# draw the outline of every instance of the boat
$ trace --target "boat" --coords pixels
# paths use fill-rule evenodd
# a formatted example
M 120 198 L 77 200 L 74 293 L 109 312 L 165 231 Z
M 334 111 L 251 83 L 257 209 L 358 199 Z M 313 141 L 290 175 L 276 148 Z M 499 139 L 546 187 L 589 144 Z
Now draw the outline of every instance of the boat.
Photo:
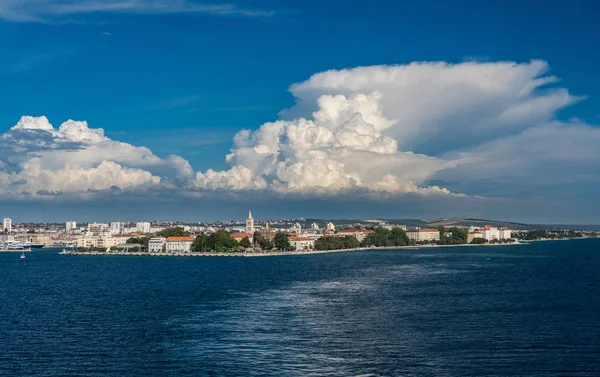
M 46 245 L 38 243 L 33 243 L 29 241 L 27 241 L 23 243 L 23 246 L 29 248 L 35 249 L 42 248 Z
M 26 257 L 24 253 L 24 251 L 22 251 L 20 257 L 21 259 L 25 259 Z
M 18 241 L 7 240 L 4 244 L 0 246 L 1 247 L 6 250 L 17 250 L 15 251 L 21 250 L 25 250 L 25 248 L 24 244 Z

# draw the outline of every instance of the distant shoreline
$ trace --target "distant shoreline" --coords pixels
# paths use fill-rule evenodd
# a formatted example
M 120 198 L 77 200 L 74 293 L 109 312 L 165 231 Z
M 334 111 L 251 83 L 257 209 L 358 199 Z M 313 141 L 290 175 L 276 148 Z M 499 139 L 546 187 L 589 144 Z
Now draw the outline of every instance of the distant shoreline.
M 99 252 L 93 251 L 88 252 L 74 251 L 68 251 L 60 252 L 61 255 L 77 255 L 100 256 L 138 256 L 161 257 L 259 257 L 280 256 L 299 255 L 320 254 L 375 250 L 414 250 L 435 248 L 458 247 L 497 246 L 508 246 L 527 245 L 532 241 L 527 242 L 504 243 L 490 244 L 470 244 L 448 245 L 427 245 L 405 246 L 375 247 L 364 247 L 348 249 L 324 250 L 294 251 L 249 252 L 225 252 L 219 253 L 213 252 L 205 253 L 161 253 L 139 252 L 129 252 L 117 251 Z

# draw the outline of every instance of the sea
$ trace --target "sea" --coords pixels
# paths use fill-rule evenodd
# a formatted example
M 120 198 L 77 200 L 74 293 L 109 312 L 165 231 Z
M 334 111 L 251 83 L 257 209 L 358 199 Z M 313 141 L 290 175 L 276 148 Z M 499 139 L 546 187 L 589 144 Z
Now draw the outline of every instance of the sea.
M 51 249 L 35 250 L 21 260 L 18 254 L 0 252 L 0 375 L 5 376 L 600 376 L 600 239 L 540 242 L 519 246 L 448 247 L 413 250 L 373 250 L 342 253 L 247 258 L 201 257 L 68 256 Z

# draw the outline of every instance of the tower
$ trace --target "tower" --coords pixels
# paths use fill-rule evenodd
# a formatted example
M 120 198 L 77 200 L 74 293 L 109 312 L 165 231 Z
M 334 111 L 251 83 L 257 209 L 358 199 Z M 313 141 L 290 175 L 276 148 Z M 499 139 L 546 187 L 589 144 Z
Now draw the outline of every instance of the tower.
M 246 220 L 246 233 L 250 234 L 254 234 L 254 220 L 252 217 L 251 211 L 249 211 L 248 217 Z
M 11 232 L 12 230 L 12 220 L 9 218 L 4 218 L 3 221 L 3 231 Z

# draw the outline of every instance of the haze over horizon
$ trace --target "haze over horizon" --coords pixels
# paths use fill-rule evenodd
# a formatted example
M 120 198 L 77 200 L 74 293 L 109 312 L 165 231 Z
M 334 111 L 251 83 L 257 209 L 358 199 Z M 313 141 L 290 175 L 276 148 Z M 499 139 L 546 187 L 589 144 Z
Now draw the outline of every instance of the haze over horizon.
M 0 0 L 0 46 L 5 53 L 0 65 L 0 199 L 0 216 L 11 217 L 15 222 L 81 220 L 92 221 L 158 219 L 189 221 L 243 219 L 250 208 L 257 218 L 473 218 L 547 224 L 600 224 L 598 187 L 600 183 L 600 76 L 597 71 L 598 52 L 592 47 L 600 34 L 596 25 L 597 4 L 585 1 L 484 4 L 475 1 L 427 2 L 400 5 L 376 0 L 346 8 L 343 1 L 237 1 L 226 4 L 187 0 L 170 1 L 120 0 Z

